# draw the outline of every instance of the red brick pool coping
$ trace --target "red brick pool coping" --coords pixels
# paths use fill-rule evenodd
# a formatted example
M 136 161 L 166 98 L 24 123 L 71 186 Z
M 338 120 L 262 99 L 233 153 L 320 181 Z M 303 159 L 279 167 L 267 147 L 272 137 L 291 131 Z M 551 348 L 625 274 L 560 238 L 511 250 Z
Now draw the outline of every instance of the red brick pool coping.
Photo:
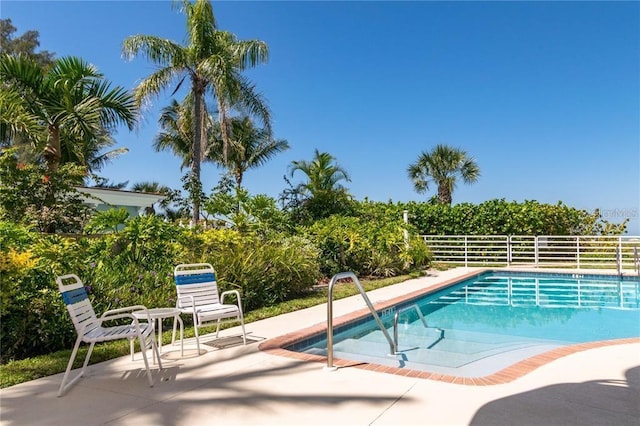
M 640 343 L 640 338 L 626 338 L 576 344 L 562 347 L 534 356 L 516 363 L 488 376 L 480 377 L 462 377 L 419 370 L 394 367 L 360 361 L 347 360 L 334 358 L 334 366 L 339 367 L 353 367 L 371 371 L 464 385 L 479 386 L 494 385 L 508 383 L 523 376 L 548 363 L 568 355 L 592 349 L 614 345 Z M 314 335 L 326 332 L 326 321 L 315 325 L 262 342 L 259 346 L 260 350 L 274 355 L 287 357 L 305 361 L 320 362 L 327 363 L 327 357 L 318 355 L 302 353 L 288 350 L 284 348 L 306 339 Z M 427 293 L 439 290 L 459 281 L 478 275 L 485 271 L 481 270 L 460 276 L 426 288 L 399 297 L 375 304 L 375 310 L 382 310 L 407 300 L 419 297 Z M 334 319 L 334 327 L 359 319 L 371 313 L 365 308 Z

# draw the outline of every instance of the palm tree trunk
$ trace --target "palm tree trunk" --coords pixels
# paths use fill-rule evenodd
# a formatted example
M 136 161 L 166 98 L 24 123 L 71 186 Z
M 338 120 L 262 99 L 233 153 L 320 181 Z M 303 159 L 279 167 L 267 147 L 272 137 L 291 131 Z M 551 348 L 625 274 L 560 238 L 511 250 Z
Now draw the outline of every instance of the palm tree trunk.
M 192 173 L 191 179 L 192 203 L 193 214 L 192 219 L 194 225 L 198 223 L 200 212 L 200 189 L 201 185 L 200 176 L 201 168 L 202 140 L 205 133 L 203 128 L 204 126 L 204 109 L 203 105 L 204 89 L 204 84 L 194 77 L 192 84 L 194 99 L 194 132 L 192 148 L 191 173 Z
M 445 204 L 450 205 L 452 202 L 452 197 L 451 192 L 447 186 L 445 185 L 439 185 L 438 188 L 438 199 L 441 204 Z
M 228 156 L 229 136 L 228 121 L 226 115 L 226 107 L 219 95 L 218 97 L 218 110 L 220 126 L 221 136 L 223 144 L 223 165 L 226 167 L 228 163 Z
M 236 188 L 239 189 L 241 188 L 242 181 L 243 179 L 243 175 L 242 170 L 238 168 L 238 169 L 235 170 L 234 175 L 236 183 Z
M 235 180 L 236 182 L 236 186 L 235 190 L 236 194 L 237 209 L 238 213 L 240 213 L 241 207 L 240 196 L 240 192 L 243 175 L 241 170 L 240 169 L 236 169 L 234 173 Z
M 44 151 L 44 155 L 49 175 L 49 180 L 56 173 L 59 167 L 61 158 L 61 151 L 60 130 L 58 126 L 54 125 L 48 125 L 48 131 L 47 144 Z M 46 183 L 45 206 L 50 207 L 54 205 L 56 201 L 56 197 L 53 186 L 50 181 Z M 44 233 L 54 233 L 56 229 L 55 223 L 50 222 L 45 226 Z
M 45 148 L 45 159 L 49 173 L 54 173 L 58 170 L 60 162 L 61 157 L 61 153 L 60 130 L 58 126 L 52 124 L 48 126 L 48 132 L 47 145 Z

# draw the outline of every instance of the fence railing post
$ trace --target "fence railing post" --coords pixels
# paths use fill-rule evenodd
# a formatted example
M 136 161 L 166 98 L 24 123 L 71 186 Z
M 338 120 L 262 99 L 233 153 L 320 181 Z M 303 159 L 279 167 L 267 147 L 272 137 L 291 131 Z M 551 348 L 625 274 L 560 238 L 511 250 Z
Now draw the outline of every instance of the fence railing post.
M 465 267 L 468 267 L 468 238 L 465 234 L 464 239 L 464 253 Z
M 622 237 L 618 235 L 618 242 L 617 263 L 617 268 L 618 274 L 622 274 L 623 264 L 622 266 L 623 261 L 622 242 Z

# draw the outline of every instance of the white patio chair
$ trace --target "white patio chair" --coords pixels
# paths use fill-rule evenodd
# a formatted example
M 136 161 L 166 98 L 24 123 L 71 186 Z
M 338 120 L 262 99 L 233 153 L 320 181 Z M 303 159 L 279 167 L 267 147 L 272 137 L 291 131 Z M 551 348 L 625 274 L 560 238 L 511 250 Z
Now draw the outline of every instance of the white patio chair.
M 219 295 L 214 269 L 211 264 L 205 263 L 197 264 L 181 264 L 175 267 L 174 274 L 177 294 L 176 307 L 183 313 L 192 314 L 198 353 L 200 353 L 199 338 L 199 328 L 214 321 L 217 323 L 216 338 L 218 338 L 221 323 L 241 322 L 243 342 L 246 346 L 246 336 L 240 295 L 237 290 L 226 291 Z M 225 295 L 235 294 L 236 304 L 224 304 Z M 175 319 L 174 321 L 174 338 L 175 336 Z
M 150 346 L 157 356 L 159 368 L 163 369 L 154 335 L 154 327 L 149 315 L 146 323 L 140 321 L 130 313 L 134 311 L 148 309 L 141 305 L 125 307 L 104 312 L 98 319 L 88 298 L 84 285 L 78 276 L 71 274 L 57 277 L 56 281 L 68 311 L 78 335 L 58 393 L 59 397 L 78 380 L 82 377 L 88 364 L 95 343 L 123 339 L 133 340 L 138 339 L 145 364 L 149 385 L 153 387 L 153 380 L 145 350 Z M 65 386 L 81 342 L 89 343 L 90 345 L 80 373 Z M 132 320 L 127 324 L 104 327 L 103 323 L 124 318 Z

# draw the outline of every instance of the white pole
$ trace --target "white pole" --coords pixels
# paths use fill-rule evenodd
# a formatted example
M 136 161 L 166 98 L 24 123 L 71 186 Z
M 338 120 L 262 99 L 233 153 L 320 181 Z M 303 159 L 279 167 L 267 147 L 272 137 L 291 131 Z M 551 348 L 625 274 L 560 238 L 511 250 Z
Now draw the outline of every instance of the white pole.
M 409 245 L 409 234 L 407 229 L 405 228 L 403 231 L 405 245 L 408 249 Z M 408 224 L 408 210 L 404 210 L 403 213 L 403 220 L 405 224 Z

